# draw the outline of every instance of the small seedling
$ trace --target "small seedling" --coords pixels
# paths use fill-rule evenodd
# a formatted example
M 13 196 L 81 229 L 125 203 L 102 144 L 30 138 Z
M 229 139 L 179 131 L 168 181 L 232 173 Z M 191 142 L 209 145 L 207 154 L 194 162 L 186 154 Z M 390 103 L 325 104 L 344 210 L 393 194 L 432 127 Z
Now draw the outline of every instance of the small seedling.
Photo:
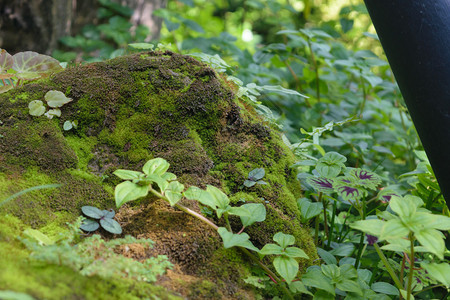
M 122 234 L 122 229 L 119 223 L 112 218 L 116 215 L 115 214 L 114 210 L 101 210 L 95 207 L 89 206 L 83 206 L 82 209 L 83 214 L 94 219 L 85 219 L 80 227 L 83 230 L 89 232 L 95 231 L 101 226 L 107 231 L 114 234 Z
M 267 184 L 265 181 L 261 180 L 265 175 L 265 170 L 262 168 L 257 168 L 249 172 L 248 177 L 243 183 L 245 187 L 251 187 L 255 185 L 256 184 Z

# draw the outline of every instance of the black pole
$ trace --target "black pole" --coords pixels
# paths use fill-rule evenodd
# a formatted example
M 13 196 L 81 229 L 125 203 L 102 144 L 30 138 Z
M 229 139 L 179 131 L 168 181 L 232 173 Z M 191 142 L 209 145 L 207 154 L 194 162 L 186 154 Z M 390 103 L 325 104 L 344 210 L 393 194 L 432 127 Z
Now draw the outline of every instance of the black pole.
M 364 0 L 385 52 L 423 145 L 439 183 L 448 207 L 450 207 L 450 0 Z

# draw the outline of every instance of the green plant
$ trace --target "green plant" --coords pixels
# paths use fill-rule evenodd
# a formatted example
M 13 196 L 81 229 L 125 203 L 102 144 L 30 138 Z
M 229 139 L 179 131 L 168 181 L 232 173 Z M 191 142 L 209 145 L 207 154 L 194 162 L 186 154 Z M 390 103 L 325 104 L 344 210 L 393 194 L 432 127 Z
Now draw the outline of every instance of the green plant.
M 155 158 L 146 162 L 142 168 L 143 172 L 119 169 L 113 173 L 125 181 L 117 185 L 115 189 L 115 197 L 117 208 L 126 203 L 151 194 L 163 200 L 207 224 L 218 232 L 223 241 L 225 248 L 237 247 L 259 265 L 273 281 L 277 283 L 285 293 L 287 297 L 292 298 L 292 294 L 279 278 L 253 254 L 249 250 L 253 251 L 262 255 L 277 255 L 273 261 L 273 265 L 281 277 L 289 284 L 297 275 L 299 268 L 297 258 L 308 258 L 304 251 L 296 247 L 287 247 L 295 243 L 295 237 L 278 232 L 273 238 L 279 245 L 269 244 L 260 250 L 253 245 L 248 234 L 243 232 L 245 228 L 256 222 L 265 221 L 266 213 L 264 205 L 256 203 L 248 203 L 238 207 L 231 207 L 229 197 L 214 186 L 208 185 L 206 190 L 193 186 L 184 191 L 184 185 L 178 182 L 175 175 L 167 171 L 170 165 L 167 161 L 161 158 Z M 219 219 L 224 216 L 226 227 L 220 227 L 202 215 L 178 203 L 183 196 L 190 200 L 194 200 L 214 210 Z M 229 221 L 229 215 L 239 216 L 243 225 L 242 229 L 237 233 L 233 233 Z M 153 184 L 157 186 L 159 190 L 154 189 Z
M 51 90 L 46 93 L 44 97 L 50 109 L 46 113 L 46 108 L 41 100 L 34 100 L 30 102 L 28 106 L 29 110 L 29 114 L 33 116 L 40 116 L 44 114 L 51 120 L 54 116 L 61 117 L 61 111 L 59 108 L 68 103 L 72 101 L 72 99 L 65 96 L 61 91 Z
M 100 226 L 107 231 L 114 234 L 122 234 L 122 229 L 119 223 L 113 219 L 115 215 L 114 210 L 101 210 L 95 207 L 89 206 L 83 206 L 82 209 L 83 214 L 94 219 L 94 220 L 90 219 L 85 219 L 81 225 L 80 228 L 85 231 L 90 232 L 96 231 Z
M 106 241 L 98 235 L 94 235 L 80 240 L 80 229 L 82 218 L 80 217 L 75 224 L 69 224 L 69 231 L 62 233 L 55 238 L 51 238 L 39 231 L 34 229 L 26 229 L 23 234 L 29 237 L 21 240 L 31 252 L 30 259 L 32 259 L 58 265 L 63 265 L 69 267 L 85 276 L 92 276 L 96 275 L 105 278 L 129 278 L 134 280 L 152 282 L 156 281 L 157 277 L 165 273 L 166 269 L 172 267 L 166 256 L 151 257 L 141 262 L 121 255 L 116 252 L 119 246 L 131 244 L 139 244 L 146 248 L 150 248 L 154 242 L 148 239 L 139 239 L 129 236 L 123 238 Z
M 0 49 L 0 78 L 1 82 L 0 89 L 0 93 L 5 92 L 17 86 L 22 84 L 26 81 L 36 80 L 40 78 L 48 76 L 53 73 L 60 71 L 63 69 L 58 61 L 52 57 L 40 54 L 30 51 L 16 53 L 12 57 L 5 49 Z
M 262 168 L 257 168 L 249 172 L 248 177 L 244 182 L 243 185 L 246 187 L 251 187 L 255 185 L 256 184 L 263 184 L 263 185 L 267 184 L 266 182 L 261 179 L 265 176 L 265 170 Z

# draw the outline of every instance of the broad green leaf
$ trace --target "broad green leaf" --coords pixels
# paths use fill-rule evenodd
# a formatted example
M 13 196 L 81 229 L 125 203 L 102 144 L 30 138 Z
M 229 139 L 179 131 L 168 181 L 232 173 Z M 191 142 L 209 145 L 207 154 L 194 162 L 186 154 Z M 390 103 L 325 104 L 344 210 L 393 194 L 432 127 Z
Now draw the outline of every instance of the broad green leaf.
M 167 171 L 170 166 L 170 165 L 165 159 L 161 158 L 157 158 L 147 161 L 143 167 L 143 172 L 148 175 L 153 174 L 162 175 Z
M 441 232 L 434 229 L 427 229 L 415 233 L 415 236 L 421 245 L 428 249 L 429 251 L 430 252 L 436 255 L 442 260 L 445 249 L 445 245 L 442 233 Z
M 152 50 L 154 47 L 154 45 L 149 43 L 132 43 L 127 45 L 135 49 L 142 50 Z
M 94 220 L 90 219 L 84 219 L 80 227 L 80 229 L 81 229 L 88 232 L 96 231 L 99 227 L 100 226 L 98 222 Z
M 44 106 L 42 101 L 38 100 L 34 100 L 30 102 L 28 106 L 29 110 L 29 114 L 32 116 L 40 116 L 44 114 L 46 110 L 46 109 Z
M 218 232 L 222 239 L 224 244 L 224 247 L 227 248 L 236 247 L 234 246 L 243 247 L 252 250 L 259 253 L 259 249 L 254 246 L 249 239 L 249 238 L 248 234 L 244 233 L 238 234 L 234 234 L 230 232 L 225 228 L 223 227 L 219 227 Z
M 44 97 L 47 102 L 48 105 L 53 108 L 58 108 L 63 106 L 63 105 L 68 103 L 72 101 L 72 99 L 71 98 L 67 98 L 62 92 L 54 90 L 51 90 L 47 92 Z
M 18 292 L 7 290 L 1 290 L 0 293 L 0 299 L 5 300 L 36 300 L 33 297 L 25 293 Z
M 60 65 L 58 60 L 46 55 L 39 54 L 35 52 L 29 51 L 24 52 L 20 52 L 13 55 L 13 64 L 12 68 L 17 72 L 16 77 L 26 80 L 30 80 L 38 78 L 45 74 L 59 71 L 63 69 Z
M 210 207 L 215 210 L 217 209 L 217 206 L 209 193 L 206 191 L 194 186 L 190 186 L 183 194 L 186 198 L 190 200 L 194 200 L 198 201 L 202 204 Z
M 244 181 L 243 185 L 247 187 L 251 187 L 255 185 L 256 183 L 255 181 L 249 180 L 248 179 Z
M 351 228 L 359 230 L 374 236 L 380 237 L 382 230 L 382 228 L 386 222 L 381 220 L 375 219 L 371 219 L 367 220 L 363 220 L 357 221 L 351 224 L 350 225 Z
M 353 264 L 347 263 L 343 263 L 343 260 L 340 261 L 341 266 L 340 267 L 341 275 L 343 278 L 350 279 L 355 279 L 358 277 L 358 273 Z
M 443 215 L 437 215 L 427 212 L 416 212 L 410 220 L 410 221 L 413 226 L 412 230 L 416 232 L 428 228 L 432 229 L 430 228 L 446 231 L 450 230 L 450 217 Z
M 165 173 L 161 176 L 164 180 L 168 181 L 172 181 L 177 179 L 177 176 L 175 174 L 168 172 Z
M 168 187 L 169 183 L 159 175 L 155 173 L 156 174 L 153 174 L 145 175 L 143 179 L 140 179 L 141 183 L 144 184 L 148 184 L 151 182 L 155 182 L 158 186 L 161 191 L 163 191 Z
M 113 218 L 115 215 L 115 211 L 111 209 L 109 210 L 102 210 L 103 213 L 106 218 Z
M 87 216 L 95 219 L 99 219 L 105 216 L 105 213 L 101 210 L 96 207 L 90 206 L 83 206 L 81 209 L 83 213 Z
M 306 273 L 301 277 L 302 282 L 307 286 L 314 287 L 318 289 L 323 290 L 333 295 L 335 295 L 335 290 L 334 286 L 330 283 L 330 281 L 327 277 L 323 275 L 322 271 L 317 267 L 311 267 L 309 268 L 308 268 Z
M 442 283 L 447 287 L 450 287 L 450 264 L 446 263 L 421 263 L 421 267 L 425 269 L 432 277 Z
M 143 173 L 135 171 L 129 170 L 119 169 L 115 171 L 114 170 L 113 174 L 124 180 L 131 180 L 140 178 L 143 174 Z
M 336 280 L 340 278 L 341 274 L 340 275 L 340 270 L 338 266 L 333 264 L 334 265 L 321 265 L 320 267 L 322 271 L 323 274 L 333 280 Z
M 103 218 L 105 219 L 100 219 L 100 225 L 107 231 L 114 234 L 120 234 L 122 233 L 122 229 L 119 223 L 116 221 L 110 218 Z
M 337 177 L 340 173 L 342 168 L 345 168 L 346 157 L 336 152 L 327 152 L 323 157 L 319 159 L 316 165 L 316 169 L 317 171 L 322 177 L 331 178 Z
M 48 110 L 45 114 L 45 115 L 48 119 L 52 119 L 54 116 L 59 117 L 61 116 L 61 110 L 59 109 L 52 109 Z
M 225 209 L 229 205 L 230 201 L 227 195 L 225 194 L 219 189 L 213 186 L 209 185 L 207 185 L 207 189 L 206 190 L 211 196 L 215 204 L 218 208 Z
M 409 240 L 404 239 L 400 238 L 397 238 L 393 239 L 388 239 L 387 242 L 389 243 L 381 247 L 381 249 L 390 251 L 405 252 L 409 252 L 410 247 L 410 243 Z
M 335 257 L 327 251 L 324 250 L 324 249 L 317 247 L 317 252 L 318 254 L 325 263 L 330 265 L 335 264 L 337 264 L 337 261 Z
M 310 202 L 307 198 L 302 198 L 297 200 L 297 202 L 301 215 L 303 221 L 305 222 L 313 218 L 321 213 L 323 207 L 321 203 L 314 203 Z
M 406 237 L 409 233 L 409 229 L 399 219 L 393 219 L 388 221 L 387 221 L 382 228 L 380 236 L 379 235 L 380 240 L 386 240 L 393 239 L 402 238 Z
M 415 214 L 416 210 L 417 210 L 417 206 L 413 200 L 409 197 L 404 197 L 392 196 L 389 205 L 393 211 L 403 219 L 410 217 Z
M 6 72 L 13 67 L 13 58 L 6 50 L 2 49 L 0 49 L 0 79 L 4 79 L 12 77 L 10 75 L 12 74 L 7 74 Z
M 125 181 L 117 185 L 115 189 L 115 195 L 116 207 L 120 207 L 127 202 L 135 200 L 139 198 L 144 197 L 148 194 L 148 186 L 146 185 L 140 185 L 129 181 Z
M 171 206 L 174 206 L 180 199 L 181 201 L 182 195 L 181 193 L 184 189 L 184 185 L 180 183 L 177 181 L 171 181 L 168 186 L 164 191 L 165 196 L 169 199 L 169 202 Z
M 253 181 L 257 181 L 261 179 L 265 176 L 265 172 L 264 168 L 257 168 L 249 172 L 248 177 L 249 180 Z
M 289 284 L 289 289 L 294 293 L 302 294 L 306 294 L 312 296 L 312 294 L 305 286 L 301 281 L 294 281 Z
M 289 257 L 283 256 L 278 256 L 274 259 L 273 264 L 276 270 L 287 283 L 290 284 L 295 278 L 296 277 L 299 270 L 299 266 L 298 262 L 294 259 Z
M 285 234 L 281 232 L 279 232 L 274 235 L 273 240 L 279 244 L 283 249 L 287 247 L 288 246 L 293 245 L 295 242 L 295 238 L 293 235 Z
M 351 243 L 342 243 L 344 244 L 340 244 L 335 248 L 329 251 L 332 255 L 346 257 L 344 256 L 349 256 L 354 251 L 354 247 L 356 247 Z
M 289 257 L 296 258 L 302 258 L 309 259 L 309 257 L 302 249 L 295 247 L 289 247 L 285 249 L 285 253 L 284 254 Z
M 376 292 L 379 293 L 387 294 L 388 295 L 399 296 L 399 290 L 394 286 L 388 283 L 382 282 L 376 282 L 372 284 L 371 289 Z
M 41 231 L 29 228 L 23 232 L 26 236 L 34 239 L 41 245 L 51 245 L 55 243 L 53 240 L 43 233 Z
M 259 252 L 260 255 L 283 255 L 284 253 L 283 248 L 278 245 L 274 244 L 266 244 Z
M 248 213 L 244 215 L 239 215 L 242 223 L 246 227 L 251 225 L 256 222 L 262 222 L 265 220 L 266 216 L 266 210 L 264 205 L 259 203 L 249 203 L 241 206 L 240 208 L 245 209 Z
M 346 279 L 344 279 L 336 283 L 336 287 L 341 290 L 343 291 L 356 293 L 357 294 L 360 296 L 364 295 L 363 294 L 363 292 L 359 284 L 359 283 L 354 280 Z

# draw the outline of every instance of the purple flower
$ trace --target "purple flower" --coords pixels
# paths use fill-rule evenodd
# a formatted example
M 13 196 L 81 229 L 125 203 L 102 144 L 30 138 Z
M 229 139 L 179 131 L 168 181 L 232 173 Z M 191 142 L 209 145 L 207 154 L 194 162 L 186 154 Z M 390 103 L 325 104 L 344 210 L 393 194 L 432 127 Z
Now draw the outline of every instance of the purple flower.
M 367 238 L 368 245 L 372 246 L 373 245 L 378 241 L 378 238 L 375 236 L 371 236 L 373 235 L 366 234 L 366 238 Z

